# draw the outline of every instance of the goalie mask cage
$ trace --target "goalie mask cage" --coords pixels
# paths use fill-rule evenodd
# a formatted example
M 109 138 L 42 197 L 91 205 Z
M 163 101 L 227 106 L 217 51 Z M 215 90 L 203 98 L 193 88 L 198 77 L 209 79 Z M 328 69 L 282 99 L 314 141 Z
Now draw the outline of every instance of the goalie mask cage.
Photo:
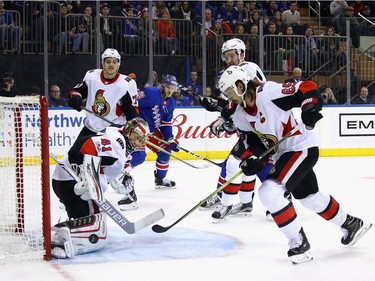
M 1 97 L 0 102 L 0 177 L 1 181 L 0 192 L 0 261 L 15 260 L 51 260 L 51 240 L 49 164 L 48 110 L 47 98 L 34 96 L 26 97 L 21 97 Z

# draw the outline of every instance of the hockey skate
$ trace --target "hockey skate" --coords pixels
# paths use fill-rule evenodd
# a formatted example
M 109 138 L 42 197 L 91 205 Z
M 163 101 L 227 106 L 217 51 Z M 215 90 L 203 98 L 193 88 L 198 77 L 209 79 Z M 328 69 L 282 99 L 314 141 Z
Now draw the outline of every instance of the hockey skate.
M 119 208 L 124 211 L 127 210 L 133 210 L 138 208 L 137 201 L 137 197 L 134 189 L 133 189 L 128 193 L 124 194 L 122 198 L 118 201 Z
M 220 200 L 221 200 L 219 195 L 217 194 L 210 199 L 202 203 L 199 209 L 202 210 L 217 209 L 220 205 Z
M 223 205 L 216 211 L 215 211 L 212 213 L 213 223 L 219 223 L 225 220 L 228 215 L 230 215 L 230 213 L 232 209 L 232 205 L 228 206 L 223 206 Z
M 298 238 L 296 238 L 289 240 L 289 246 L 290 248 L 287 253 L 293 264 L 297 264 L 305 262 L 313 259 L 313 258 L 310 252 L 310 245 L 305 234 L 303 230 L 303 228 L 302 227 L 299 233 Z
M 344 245 L 352 246 L 353 245 L 371 228 L 372 224 L 365 224 L 361 219 L 351 216 L 352 215 L 347 215 L 347 217 L 344 223 L 341 227 L 341 229 L 344 235 L 343 236 L 340 242 Z
M 248 203 L 241 203 L 241 202 L 234 205 L 233 206 L 230 212 L 231 215 L 244 216 L 250 216 L 252 215 L 253 205 L 252 201 Z
M 155 189 L 164 189 L 166 188 L 170 189 L 174 189 L 176 188 L 176 184 L 175 182 L 164 177 L 165 178 L 161 178 L 161 177 L 157 175 L 156 171 L 154 171 L 155 179 Z

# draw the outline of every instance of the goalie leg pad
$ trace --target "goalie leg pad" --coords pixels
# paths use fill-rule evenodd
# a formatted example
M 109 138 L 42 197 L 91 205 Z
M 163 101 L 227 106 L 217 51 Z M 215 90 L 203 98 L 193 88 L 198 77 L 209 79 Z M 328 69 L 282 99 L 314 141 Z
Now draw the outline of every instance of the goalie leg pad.
M 76 255 L 84 254 L 102 249 L 108 244 L 107 235 L 106 213 L 99 213 L 94 215 L 81 218 L 57 224 L 52 228 L 53 236 L 52 244 L 54 249 L 52 252 L 53 256 L 57 258 L 70 258 Z

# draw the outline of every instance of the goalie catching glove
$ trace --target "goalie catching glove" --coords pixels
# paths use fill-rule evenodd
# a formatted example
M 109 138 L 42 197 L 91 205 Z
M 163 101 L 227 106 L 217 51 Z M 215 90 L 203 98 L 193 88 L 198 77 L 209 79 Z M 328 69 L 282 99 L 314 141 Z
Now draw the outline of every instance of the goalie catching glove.
M 316 123 L 321 119 L 323 118 L 323 116 L 320 112 L 322 109 L 322 100 L 318 98 L 308 98 L 303 101 L 301 105 L 301 110 L 302 110 L 301 114 L 301 118 L 303 122 L 306 126 L 306 128 L 310 130 L 314 128 Z
M 264 160 L 258 158 L 257 156 L 253 155 L 248 158 L 246 158 L 240 163 L 240 167 L 245 175 L 248 176 L 254 175 L 257 174 L 265 167 L 266 163 Z

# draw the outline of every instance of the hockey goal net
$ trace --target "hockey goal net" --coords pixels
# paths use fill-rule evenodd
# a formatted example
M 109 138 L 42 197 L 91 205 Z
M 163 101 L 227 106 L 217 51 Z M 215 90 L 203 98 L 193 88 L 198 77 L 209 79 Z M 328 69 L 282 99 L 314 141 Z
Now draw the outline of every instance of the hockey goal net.
M 48 109 L 47 99 L 43 97 L 15 97 L 11 98 L 1 97 L 0 102 L 0 177 L 1 181 L 0 188 L 0 261 L 13 260 L 35 260 L 50 259 L 50 215 L 49 166 Z

